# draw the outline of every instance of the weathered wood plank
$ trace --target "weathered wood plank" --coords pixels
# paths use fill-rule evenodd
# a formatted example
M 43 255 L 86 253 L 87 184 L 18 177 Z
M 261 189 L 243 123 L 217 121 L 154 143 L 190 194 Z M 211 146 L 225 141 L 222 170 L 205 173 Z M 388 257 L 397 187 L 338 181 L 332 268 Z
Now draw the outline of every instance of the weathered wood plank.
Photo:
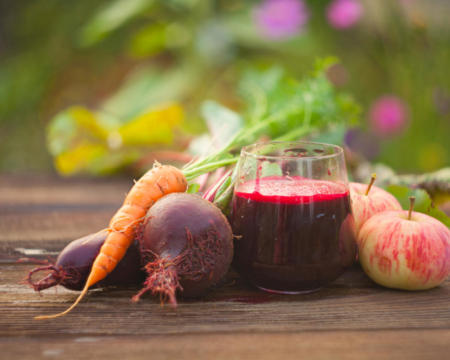
M 407 292 L 384 289 L 372 283 L 356 265 L 335 282 L 315 293 L 295 296 L 283 296 L 263 293 L 250 287 L 231 272 L 224 286 L 200 300 L 181 301 L 177 310 L 160 306 L 158 300 L 147 296 L 137 305 L 128 301 L 137 289 L 92 291 L 74 311 L 65 317 L 47 321 L 34 321 L 32 316 L 55 313 L 64 309 L 75 299 L 77 293 L 62 288 L 47 290 L 40 296 L 21 282 L 34 265 L 17 263 L 17 259 L 25 257 L 44 259 L 60 250 L 71 240 L 103 228 L 120 203 L 132 181 L 126 180 L 101 180 L 59 179 L 51 177 L 0 177 L 0 340 L 1 354 L 9 359 L 40 359 L 52 357 L 81 358 L 96 358 L 165 359 L 170 357 L 203 359 L 256 358 L 360 359 L 397 357 L 410 359 L 443 358 L 450 348 L 450 280 L 434 290 L 419 292 Z
M 6 360 L 29 360 L 56 358 L 69 359 L 131 359 L 135 360 L 192 359 L 200 360 L 207 359 L 223 360 L 236 359 L 256 359 L 260 360 L 277 359 L 302 359 L 315 360 L 344 359 L 355 360 L 378 359 L 407 359 L 411 360 L 442 359 L 448 354 L 450 339 L 450 330 L 412 330 L 408 331 L 324 331 L 293 333 L 224 334 L 178 335 L 163 336 L 159 335 L 126 337 L 109 336 L 97 337 L 73 336 L 58 337 L 10 338 L 0 339 L 0 347 Z
M 19 209 L 21 206 L 21 211 L 26 212 L 28 208 L 35 206 L 44 207 L 48 205 L 75 205 L 116 204 L 122 202 L 125 194 L 133 183 L 132 178 L 100 179 L 92 179 L 62 178 L 54 176 L 11 176 L 0 175 L 0 208 L 2 212 L 9 207 Z
M 77 293 L 58 288 L 58 292 L 49 289 L 40 296 L 18 282 L 25 276 L 28 265 L 2 265 L 0 272 L 0 335 L 78 334 L 95 335 L 109 334 L 114 335 L 141 335 L 264 331 L 276 332 L 282 331 L 409 329 L 445 329 L 450 327 L 450 282 L 433 290 L 413 293 L 386 289 L 377 286 L 367 279 L 357 266 L 328 287 L 311 294 L 286 296 L 266 294 L 252 289 L 236 277 L 203 299 L 181 302 L 176 310 L 166 306 L 160 306 L 157 299 L 146 297 L 138 304 L 131 303 L 130 298 L 137 290 L 119 290 L 93 291 L 70 315 L 49 321 L 34 321 L 32 316 L 58 312 L 66 308 L 75 298 Z
M 72 240 L 106 227 L 111 217 L 119 206 L 132 183 L 131 179 L 102 180 L 62 179 L 47 176 L 33 177 L 0 176 L 0 260 L 22 257 L 26 255 L 14 249 L 44 249 L 53 252 L 58 251 Z

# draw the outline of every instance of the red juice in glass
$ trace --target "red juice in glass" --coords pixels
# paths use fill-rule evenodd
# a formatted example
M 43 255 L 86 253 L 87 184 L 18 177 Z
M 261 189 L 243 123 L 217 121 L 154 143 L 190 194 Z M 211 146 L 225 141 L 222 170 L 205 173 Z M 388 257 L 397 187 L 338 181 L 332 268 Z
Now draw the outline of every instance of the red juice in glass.
M 356 252 L 349 192 L 346 181 L 335 181 L 330 171 L 337 171 L 336 167 L 328 168 L 334 162 L 325 161 L 326 172 L 322 162 L 317 161 L 324 156 L 313 151 L 315 164 L 311 164 L 307 150 L 298 160 L 296 156 L 277 155 L 261 156 L 263 162 L 271 161 L 271 165 L 266 167 L 280 174 L 264 176 L 264 166 L 256 165 L 256 171 L 247 179 L 241 177 L 235 189 L 232 205 L 231 220 L 233 232 L 236 236 L 234 264 L 238 272 L 259 288 L 269 291 L 283 293 L 297 293 L 313 291 L 333 281 L 354 261 Z M 330 179 L 314 179 L 298 175 L 305 172 L 299 164 L 300 159 L 308 161 L 307 169 L 314 175 L 325 173 Z M 284 162 L 275 161 L 276 156 L 282 157 Z M 279 172 L 273 165 L 274 161 L 279 164 Z M 315 149 L 322 149 L 319 144 L 313 144 Z M 296 163 L 294 167 L 292 161 Z

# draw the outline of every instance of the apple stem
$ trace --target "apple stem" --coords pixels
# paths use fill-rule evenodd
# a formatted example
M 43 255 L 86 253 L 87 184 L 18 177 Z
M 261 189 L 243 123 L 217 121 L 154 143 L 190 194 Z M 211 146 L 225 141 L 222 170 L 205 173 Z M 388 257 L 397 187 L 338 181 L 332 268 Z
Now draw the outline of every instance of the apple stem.
M 410 206 L 408 214 L 408 220 L 411 220 L 411 217 L 414 206 L 415 201 L 415 197 L 414 196 L 410 196 L 409 198 L 410 202 Z
M 365 193 L 366 197 L 369 194 L 370 190 L 376 179 L 376 175 L 374 172 L 371 176 L 371 179 L 369 184 L 368 185 L 367 189 Z

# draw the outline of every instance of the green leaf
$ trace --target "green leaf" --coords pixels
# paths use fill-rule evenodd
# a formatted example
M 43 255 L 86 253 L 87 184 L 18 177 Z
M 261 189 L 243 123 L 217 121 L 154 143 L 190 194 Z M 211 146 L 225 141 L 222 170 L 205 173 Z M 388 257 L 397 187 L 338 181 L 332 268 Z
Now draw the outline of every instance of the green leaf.
M 361 116 L 362 110 L 360 105 L 353 100 L 355 99 L 348 94 L 342 93 L 336 95 L 336 99 L 337 105 L 341 114 L 345 114 L 347 121 L 347 126 L 354 126 L 358 124 Z
M 188 148 L 189 153 L 193 155 L 194 156 L 201 158 L 205 156 L 209 152 L 212 142 L 211 136 L 209 134 L 205 133 L 196 137 L 190 141 Z
M 282 79 L 284 72 L 280 67 L 273 67 L 268 70 L 263 72 L 259 72 L 255 70 L 250 70 L 245 72 L 238 87 L 239 92 L 246 104 L 248 117 L 250 123 L 255 123 L 265 115 L 268 111 L 270 94 L 279 84 Z
M 337 93 L 326 77 L 324 72 L 333 59 L 329 59 L 319 66 L 314 76 L 299 82 L 287 76 L 276 67 L 260 72 L 252 70 L 244 74 L 240 89 L 258 89 L 258 92 L 266 94 L 255 97 L 245 96 L 246 106 L 246 118 L 250 118 L 250 128 L 243 131 L 237 143 L 256 141 L 259 137 L 264 135 L 273 138 L 283 138 L 287 133 L 291 133 L 294 129 L 303 135 L 309 131 L 319 129 L 338 124 L 347 124 L 355 121 L 359 116 L 359 108 L 350 96 Z M 251 94 L 250 90 L 246 93 Z
M 105 113 L 110 114 L 122 124 L 127 121 L 140 115 L 150 107 L 159 105 L 165 103 L 179 100 L 195 87 L 195 85 L 199 78 L 195 68 L 191 67 L 176 67 L 171 70 L 163 71 L 152 66 L 148 66 L 139 68 L 129 75 L 123 86 L 114 94 L 103 103 L 101 107 Z
M 386 190 L 396 197 L 404 209 L 408 209 L 410 204 L 409 197 L 414 195 L 416 199 L 415 202 L 414 211 L 424 213 L 435 218 L 443 223 L 448 227 L 450 227 L 450 218 L 443 212 L 435 207 L 431 199 L 426 191 L 421 189 L 411 189 L 407 187 L 403 186 L 395 185 L 391 185 L 386 188 Z
M 315 65 L 315 69 L 314 74 L 317 76 L 319 76 L 325 72 L 332 66 L 338 63 L 339 63 L 339 59 L 337 57 L 333 56 L 327 56 L 327 57 L 316 59 Z
M 446 167 L 433 172 L 421 174 L 406 174 L 395 176 L 394 179 L 398 185 L 401 185 L 418 187 L 427 191 L 430 195 L 435 203 L 445 202 L 450 200 L 450 167 Z
M 240 115 L 214 101 L 209 100 L 202 103 L 202 114 L 205 119 L 215 148 L 220 148 L 226 145 L 236 134 L 240 130 L 241 130 L 244 124 Z
M 155 55 L 159 53 L 165 49 L 166 43 L 166 30 L 167 26 L 164 24 L 151 24 L 142 28 L 134 34 L 129 43 L 129 53 L 134 57 L 139 58 L 151 56 Z
M 313 137 L 312 140 L 313 141 L 325 143 L 339 145 L 343 145 L 344 141 L 345 134 L 347 130 L 347 126 L 343 124 L 339 124 L 332 126 L 324 131 Z
M 107 6 L 102 9 L 95 14 L 82 29 L 79 35 L 79 43 L 83 46 L 90 46 L 100 41 L 107 35 L 135 17 L 145 11 L 149 9 L 154 2 L 154 0 L 115 0 L 110 2 Z

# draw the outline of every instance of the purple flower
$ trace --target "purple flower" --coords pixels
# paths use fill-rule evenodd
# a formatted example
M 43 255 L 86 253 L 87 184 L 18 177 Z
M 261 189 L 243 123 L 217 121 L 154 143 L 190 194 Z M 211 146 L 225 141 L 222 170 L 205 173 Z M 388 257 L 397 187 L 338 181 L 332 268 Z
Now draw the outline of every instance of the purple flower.
M 446 115 L 450 113 L 450 94 L 448 93 L 444 90 L 440 88 L 435 88 L 433 92 L 433 97 L 434 103 L 439 114 L 442 115 Z
M 254 9 L 254 20 L 260 29 L 262 34 L 272 39 L 282 39 L 291 37 L 301 32 L 309 17 L 308 10 L 302 0 L 265 0 Z
M 351 27 L 356 24 L 361 17 L 363 12 L 362 6 L 358 0 L 335 0 L 327 7 L 327 14 L 328 22 L 334 27 L 338 29 L 346 29 Z
M 373 130 L 381 136 L 389 136 L 398 134 L 403 130 L 404 130 L 407 124 L 409 115 L 407 105 L 402 100 L 395 96 L 391 95 L 386 95 L 377 99 L 372 105 L 369 111 L 369 117 Z
M 344 144 L 352 151 L 362 155 L 368 160 L 374 160 L 378 155 L 380 151 L 380 147 L 379 140 L 371 134 L 367 132 L 357 128 L 352 128 L 347 131 L 344 138 Z

